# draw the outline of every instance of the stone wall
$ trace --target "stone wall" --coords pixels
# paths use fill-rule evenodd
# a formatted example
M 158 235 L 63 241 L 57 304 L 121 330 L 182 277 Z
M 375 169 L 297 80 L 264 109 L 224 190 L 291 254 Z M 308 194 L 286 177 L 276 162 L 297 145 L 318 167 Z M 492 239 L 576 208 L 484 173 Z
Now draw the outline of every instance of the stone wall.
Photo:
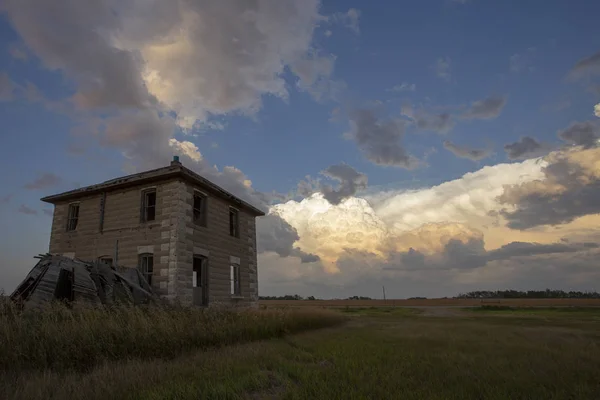
M 258 299 L 258 291 L 256 271 L 256 258 L 255 247 L 256 237 L 254 217 L 244 210 L 219 197 L 213 196 L 201 187 L 192 185 L 188 185 L 186 189 L 185 222 L 186 239 L 185 248 L 181 253 L 184 257 L 180 261 L 179 267 L 186 283 L 185 287 L 181 287 L 183 298 L 191 298 L 192 282 L 192 266 L 194 254 L 208 256 L 209 280 L 209 304 L 220 303 L 244 306 L 253 305 Z M 206 227 L 193 222 L 193 197 L 196 190 L 207 195 L 207 214 Z M 230 266 L 233 261 L 239 259 L 241 287 L 241 296 L 235 297 L 231 295 L 231 287 Z M 229 206 L 235 207 L 239 213 L 239 238 L 231 236 L 229 230 Z M 251 245 L 253 250 L 249 250 Z
M 175 182 L 162 182 L 154 184 L 130 187 L 126 189 L 107 192 L 104 204 L 104 223 L 101 231 L 101 194 L 84 197 L 75 201 L 64 202 L 55 205 L 49 252 L 67 255 L 90 261 L 103 257 L 114 258 L 116 244 L 118 239 L 118 265 L 137 268 L 139 254 L 152 253 L 154 270 L 152 286 L 162 296 L 175 295 L 168 291 L 169 286 L 173 291 L 173 284 L 169 285 L 169 257 L 172 253 L 170 209 L 165 204 L 164 199 L 171 198 L 174 188 Z M 149 188 L 155 188 L 157 193 L 156 212 L 156 220 L 148 222 L 140 222 L 140 210 L 142 191 Z M 80 206 L 77 228 L 73 231 L 66 231 L 69 203 L 78 202 Z
M 137 267 L 139 253 L 152 253 L 154 258 L 153 288 L 166 299 L 179 301 L 183 304 L 192 304 L 192 270 L 194 254 L 208 256 L 209 274 L 209 304 L 257 305 L 258 295 L 255 218 L 239 208 L 239 222 L 240 238 L 229 236 L 229 202 L 198 186 L 193 186 L 176 178 L 149 185 L 141 185 L 114 191 L 106 192 L 103 229 L 100 229 L 101 194 L 84 197 L 78 200 L 80 206 L 77 230 L 70 232 L 66 231 L 69 201 L 55 205 L 49 252 L 67 255 L 90 261 L 104 256 L 114 258 L 115 244 L 118 239 L 118 263 L 123 266 Z M 142 191 L 149 188 L 156 188 L 156 220 L 146 223 L 140 222 L 140 210 Z M 193 222 L 193 190 L 199 190 L 207 195 L 207 217 L 206 226 L 201 226 Z M 230 295 L 230 267 L 232 258 L 239 258 L 242 292 L 238 299 Z

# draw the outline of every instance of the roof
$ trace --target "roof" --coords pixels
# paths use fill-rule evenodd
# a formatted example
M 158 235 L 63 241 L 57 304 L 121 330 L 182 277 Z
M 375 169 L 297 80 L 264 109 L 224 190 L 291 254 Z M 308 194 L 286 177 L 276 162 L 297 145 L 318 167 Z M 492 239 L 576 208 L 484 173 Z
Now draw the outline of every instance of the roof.
M 171 178 L 180 178 L 192 183 L 198 184 L 212 191 L 220 197 L 228 200 L 252 213 L 255 216 L 265 216 L 264 212 L 245 201 L 235 196 L 229 192 L 185 167 L 176 159 L 169 166 L 134 174 L 113 179 L 97 184 L 41 198 L 40 200 L 48 203 L 55 204 L 62 201 L 71 200 L 107 191 L 111 191 L 145 183 L 154 182 Z

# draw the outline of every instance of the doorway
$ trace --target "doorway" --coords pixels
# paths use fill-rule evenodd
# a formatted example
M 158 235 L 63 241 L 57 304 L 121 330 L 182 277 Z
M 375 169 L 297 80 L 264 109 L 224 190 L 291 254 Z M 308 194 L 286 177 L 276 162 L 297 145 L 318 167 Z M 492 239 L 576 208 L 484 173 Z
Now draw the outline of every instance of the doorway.
M 208 294 L 208 259 L 203 256 L 194 256 L 193 261 L 193 304 L 199 306 L 207 306 L 209 297 Z

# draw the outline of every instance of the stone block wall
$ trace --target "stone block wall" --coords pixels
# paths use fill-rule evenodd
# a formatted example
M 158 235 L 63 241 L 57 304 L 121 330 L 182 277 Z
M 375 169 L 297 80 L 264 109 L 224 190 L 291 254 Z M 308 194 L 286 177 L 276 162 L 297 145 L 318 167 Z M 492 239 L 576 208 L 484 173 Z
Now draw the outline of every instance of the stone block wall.
M 67 255 L 90 261 L 102 257 L 114 258 L 115 244 L 118 239 L 118 265 L 137 268 L 140 253 L 153 253 L 154 267 L 152 286 L 163 298 L 179 301 L 183 304 L 192 305 L 193 255 L 205 255 L 208 259 L 209 274 L 208 278 L 209 304 L 221 304 L 247 306 L 256 305 L 258 294 L 255 218 L 239 207 L 239 238 L 229 236 L 229 210 L 230 202 L 198 186 L 192 185 L 179 179 L 172 179 L 148 185 L 142 185 L 106 192 L 104 207 L 104 222 L 101 230 L 101 193 L 77 199 L 80 205 L 77 229 L 71 232 L 66 231 L 69 202 L 60 203 L 55 205 L 49 252 Z M 140 222 L 140 211 L 142 191 L 149 188 L 156 188 L 156 220 L 146 223 Z M 193 196 L 196 189 L 207 195 L 207 214 L 206 227 L 193 222 Z M 240 298 L 231 296 L 230 267 L 232 260 L 238 260 L 240 267 L 242 292 Z

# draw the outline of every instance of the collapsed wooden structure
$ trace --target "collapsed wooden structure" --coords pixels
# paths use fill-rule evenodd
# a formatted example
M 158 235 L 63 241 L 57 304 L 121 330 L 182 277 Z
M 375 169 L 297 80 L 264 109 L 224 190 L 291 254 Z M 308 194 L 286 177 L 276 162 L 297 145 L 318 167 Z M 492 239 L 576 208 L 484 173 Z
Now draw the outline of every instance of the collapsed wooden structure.
M 25 309 L 38 308 L 54 300 L 64 301 L 68 303 L 74 302 L 97 306 L 119 304 L 130 304 L 135 305 L 153 303 L 158 301 L 158 297 L 154 292 L 141 273 L 135 268 L 128 268 L 109 265 L 100 261 L 89 262 L 56 255 L 47 254 L 38 256 L 38 262 L 10 296 L 11 300 L 19 304 Z

